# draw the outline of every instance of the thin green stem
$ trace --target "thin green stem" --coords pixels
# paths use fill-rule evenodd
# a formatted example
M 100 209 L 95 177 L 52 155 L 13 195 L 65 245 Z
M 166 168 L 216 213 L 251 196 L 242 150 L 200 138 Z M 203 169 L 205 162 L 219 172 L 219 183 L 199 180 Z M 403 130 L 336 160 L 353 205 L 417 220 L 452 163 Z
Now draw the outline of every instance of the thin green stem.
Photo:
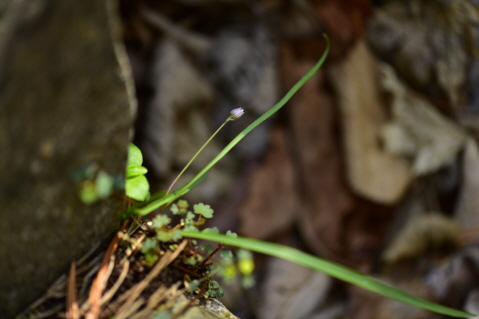
M 225 125 L 228 122 L 232 120 L 229 116 L 226 120 L 203 145 L 197 152 L 190 160 L 179 174 L 171 184 L 168 189 L 165 195 L 168 195 L 175 184 L 186 170 L 207 145 L 217 134 Z

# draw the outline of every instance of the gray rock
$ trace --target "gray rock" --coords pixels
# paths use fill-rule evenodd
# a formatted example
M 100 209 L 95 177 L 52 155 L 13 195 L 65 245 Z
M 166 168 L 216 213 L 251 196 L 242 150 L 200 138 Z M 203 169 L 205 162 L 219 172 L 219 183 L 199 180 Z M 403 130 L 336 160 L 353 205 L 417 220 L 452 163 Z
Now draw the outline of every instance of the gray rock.
M 97 242 L 105 242 L 119 226 L 122 204 L 121 200 L 113 197 L 88 205 L 80 200 L 78 194 L 79 184 L 71 177 L 87 166 L 94 167 L 120 180 L 118 188 L 122 186 L 134 105 L 128 71 L 123 64 L 125 57 L 113 31 L 119 31 L 113 9 L 108 1 L 91 0 L 75 2 L 59 0 L 25 1 L 6 0 L 0 7 L 0 124 L 0 318 L 12 317 L 36 299 L 59 275 L 67 270 L 70 263 L 84 254 Z

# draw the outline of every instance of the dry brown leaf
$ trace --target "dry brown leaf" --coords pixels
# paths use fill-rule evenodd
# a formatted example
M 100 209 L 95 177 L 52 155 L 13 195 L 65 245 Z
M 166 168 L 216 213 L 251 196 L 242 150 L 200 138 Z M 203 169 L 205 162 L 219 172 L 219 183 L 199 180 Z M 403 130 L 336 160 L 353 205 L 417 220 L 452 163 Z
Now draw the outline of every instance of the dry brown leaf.
M 405 260 L 410 260 L 425 256 L 429 252 L 436 250 L 447 250 L 460 247 L 460 227 L 454 220 L 441 214 L 428 212 L 410 219 L 407 224 L 403 227 L 383 254 L 383 258 L 386 263 L 393 264 Z
M 347 176 L 352 189 L 360 195 L 372 201 L 387 204 L 394 204 L 401 198 L 409 184 L 412 177 L 409 165 L 405 160 L 384 151 L 379 142 L 379 138 L 382 126 L 386 120 L 384 101 L 381 97 L 378 87 L 378 73 L 377 62 L 372 56 L 364 42 L 360 40 L 345 61 L 332 69 L 330 73 L 338 96 L 342 119 L 343 144 L 345 148 L 345 159 L 347 166 Z

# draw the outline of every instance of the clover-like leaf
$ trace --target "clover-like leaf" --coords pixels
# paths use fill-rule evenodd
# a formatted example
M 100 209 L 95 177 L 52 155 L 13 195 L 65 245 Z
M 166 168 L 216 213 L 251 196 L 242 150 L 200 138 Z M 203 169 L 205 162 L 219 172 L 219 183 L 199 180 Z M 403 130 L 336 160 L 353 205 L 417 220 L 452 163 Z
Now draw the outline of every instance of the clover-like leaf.
M 199 204 L 195 204 L 193 207 L 195 213 L 200 215 L 204 217 L 205 218 L 210 218 L 213 216 L 214 210 L 209 206 L 211 205 L 207 205 L 200 203 Z
M 166 215 L 157 215 L 153 220 L 153 227 L 156 228 L 160 228 L 166 225 L 168 225 L 171 221 L 171 219 Z
M 177 204 L 180 210 L 186 210 L 189 206 L 188 202 L 185 200 L 178 200 Z
M 140 175 L 132 178 L 128 178 L 125 182 L 125 187 L 126 195 L 131 198 L 139 201 L 143 201 L 148 197 L 149 193 L 149 185 L 148 181 L 144 175 Z

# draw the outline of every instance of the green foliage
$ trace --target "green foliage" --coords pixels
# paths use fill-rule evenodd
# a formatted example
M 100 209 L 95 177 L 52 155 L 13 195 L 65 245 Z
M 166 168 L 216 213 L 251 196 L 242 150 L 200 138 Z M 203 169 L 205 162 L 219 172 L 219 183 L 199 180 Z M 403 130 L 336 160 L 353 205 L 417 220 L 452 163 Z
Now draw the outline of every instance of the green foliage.
M 171 221 L 171 220 L 168 216 L 164 215 L 157 215 L 153 220 L 153 227 L 156 228 L 161 228 L 166 225 L 168 225 Z
M 207 289 L 205 293 L 204 292 L 205 297 L 210 298 L 218 298 L 223 296 L 224 295 L 224 291 L 223 290 L 218 283 L 214 280 L 210 279 L 207 284 Z
M 78 194 L 81 201 L 86 204 L 91 204 L 96 202 L 96 201 L 108 198 L 114 191 L 120 188 L 121 182 L 118 181 L 118 176 L 111 175 L 100 169 L 97 165 L 92 164 L 81 167 L 73 172 L 73 178 L 79 185 L 79 189 Z
M 147 178 L 143 175 L 147 173 L 147 168 L 142 166 L 143 161 L 143 157 L 141 152 L 139 148 L 130 142 L 129 147 L 127 165 L 126 172 L 125 191 L 127 196 L 131 198 L 139 201 L 143 201 L 147 199 L 149 195 L 149 184 Z
M 199 215 L 203 216 L 205 218 L 212 218 L 213 216 L 214 211 L 213 210 L 210 206 L 211 205 L 205 205 L 201 203 L 199 204 L 195 204 L 194 207 L 194 212 Z

